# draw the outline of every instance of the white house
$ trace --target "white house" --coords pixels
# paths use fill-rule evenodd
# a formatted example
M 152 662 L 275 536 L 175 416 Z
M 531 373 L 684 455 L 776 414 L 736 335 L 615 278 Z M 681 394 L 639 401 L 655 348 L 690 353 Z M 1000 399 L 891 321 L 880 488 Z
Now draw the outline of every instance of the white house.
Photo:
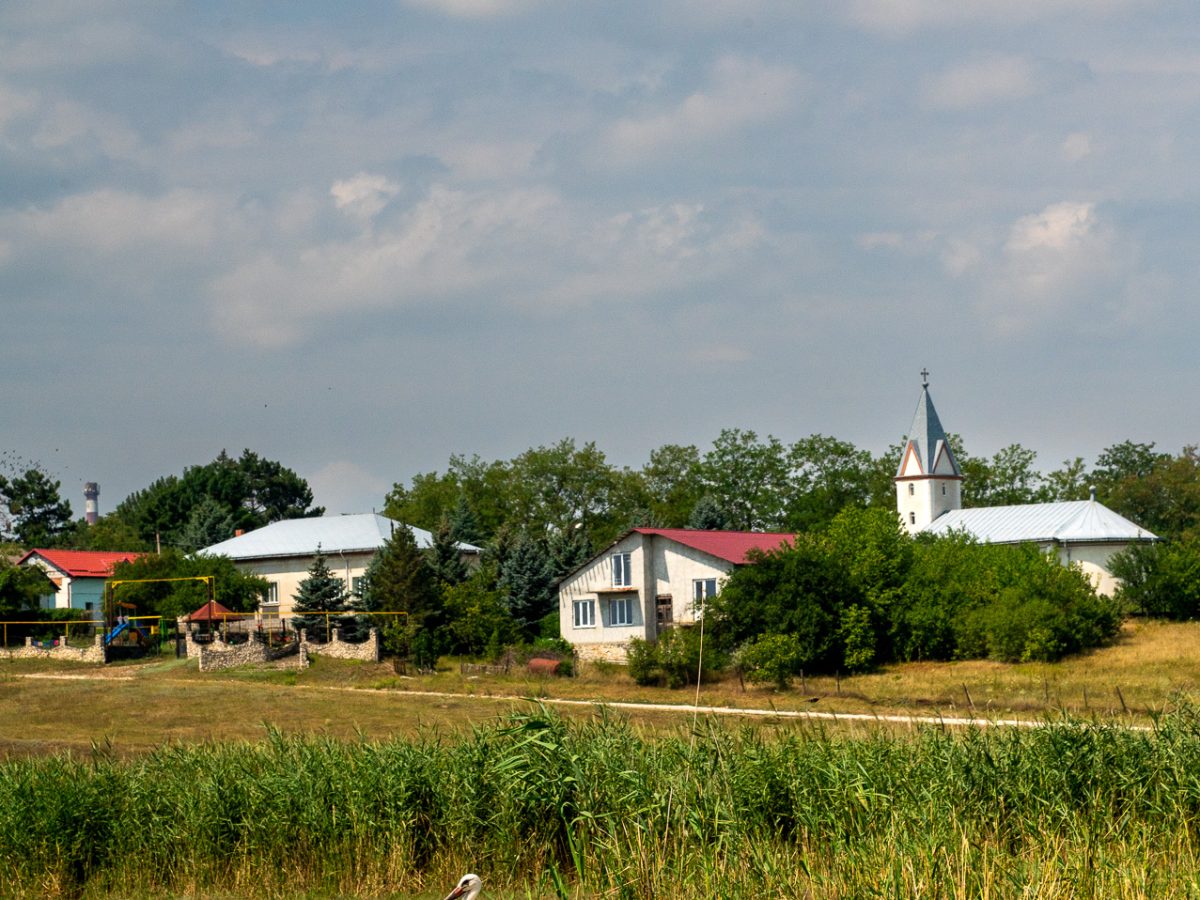
M 631 529 L 605 550 L 563 578 L 559 586 L 561 636 L 573 644 L 581 658 L 624 661 L 627 644 L 633 638 L 654 640 L 663 628 L 694 623 L 705 599 L 717 593 L 723 580 L 735 567 L 748 563 L 747 554 L 753 549 L 769 551 L 795 539 L 793 534 L 642 528 Z
M 49 609 L 76 609 L 98 618 L 103 607 L 105 585 L 116 563 L 134 561 L 143 554 L 132 552 L 86 551 L 51 549 L 32 549 L 17 561 L 17 565 L 34 566 L 42 569 L 56 588 L 56 592 L 41 597 L 41 607 Z
M 1054 552 L 1064 564 L 1078 564 L 1101 593 L 1111 595 L 1117 584 L 1108 565 L 1111 557 L 1134 543 L 1158 540 L 1155 535 L 1097 502 L 1093 491 L 1091 499 L 994 507 L 962 508 L 961 495 L 962 473 L 955 459 L 931 399 L 925 381 L 895 478 L 898 515 L 910 533 L 946 534 L 961 530 L 986 543 L 1034 543 L 1044 552 Z
M 286 615 L 292 612 L 294 596 L 307 575 L 319 547 L 334 574 L 343 580 L 350 591 L 357 589 L 366 570 L 377 551 L 402 524 L 375 513 L 281 520 L 203 549 L 202 554 L 228 556 L 241 571 L 267 579 L 269 587 L 261 606 L 262 612 Z M 428 531 L 410 526 L 418 547 L 424 549 L 432 546 L 433 537 Z M 477 559 L 481 548 L 459 542 L 459 552 L 467 559 Z

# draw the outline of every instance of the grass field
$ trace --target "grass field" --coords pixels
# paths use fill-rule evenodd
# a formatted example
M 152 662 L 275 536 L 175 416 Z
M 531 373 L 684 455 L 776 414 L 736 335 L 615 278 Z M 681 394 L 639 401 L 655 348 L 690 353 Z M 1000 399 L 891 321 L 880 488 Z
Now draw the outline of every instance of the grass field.
M 1058 663 L 1003 664 L 984 661 L 903 664 L 851 678 L 809 678 L 784 693 L 761 687 L 744 688 L 734 679 L 678 690 L 638 687 L 617 667 L 585 666 L 577 679 L 540 678 L 524 675 L 465 677 L 450 663 L 430 676 L 400 677 L 385 663 L 376 665 L 320 659 L 305 672 L 253 667 L 201 675 L 193 662 L 175 659 L 98 667 L 28 661 L 0 662 L 0 755 L 89 749 L 93 743 L 106 743 L 119 753 L 140 752 L 165 742 L 258 739 L 270 725 L 286 733 L 316 733 L 338 737 L 411 735 L 426 727 L 455 731 L 508 714 L 514 705 L 502 698 L 557 698 L 606 702 L 617 701 L 805 711 L 956 716 L 974 712 L 984 718 L 1076 716 L 1145 721 L 1200 688 L 1200 623 L 1132 622 L 1114 645 Z M 631 723 L 668 730 L 690 720 L 689 712 L 622 710 Z M 565 715 L 588 716 L 589 711 L 565 709 Z M 422 696 L 421 692 L 439 692 L 455 696 Z
M 489 897 L 512 896 L 1109 897 L 1200 896 L 1200 719 L 1188 699 L 1200 685 L 1200 625 L 1134 622 L 1111 647 L 1055 664 L 911 663 L 852 678 L 809 678 L 785 692 L 743 687 L 734 679 L 677 691 L 638 687 L 617 667 L 584 667 L 578 678 L 465 677 L 450 663 L 431 676 L 399 677 L 390 666 L 319 659 L 305 672 L 263 667 L 200 674 L 192 661 L 164 659 L 96 668 L 30 661 L 0 662 L 0 892 L 7 896 L 144 897 L 442 896 L 463 869 L 485 870 Z M 692 702 L 721 708 L 952 715 L 1090 722 L 1036 730 L 965 730 L 773 718 L 745 724 L 692 713 Z M 548 713 L 536 702 L 556 699 L 642 704 L 613 713 L 587 704 Z

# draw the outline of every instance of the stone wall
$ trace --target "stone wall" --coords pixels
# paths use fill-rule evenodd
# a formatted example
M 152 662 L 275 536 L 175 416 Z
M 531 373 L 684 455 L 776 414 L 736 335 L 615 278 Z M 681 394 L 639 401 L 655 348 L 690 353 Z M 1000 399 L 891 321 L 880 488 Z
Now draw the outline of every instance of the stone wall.
M 336 658 L 378 662 L 381 658 L 378 628 L 372 628 L 368 640 L 361 643 L 342 642 L 338 628 L 333 628 L 330 640 L 324 644 L 308 642 L 306 632 L 302 631 L 301 641 L 309 653 Z
M 610 642 L 606 643 L 578 643 L 573 646 L 578 659 L 585 662 L 603 661 L 623 664 L 627 662 L 627 644 L 623 642 Z
M 108 660 L 102 634 L 96 634 L 90 643 L 79 647 L 70 647 L 66 635 L 56 641 L 53 647 L 44 647 L 34 644 L 32 637 L 26 637 L 25 646 L 17 649 L 0 651 L 2 657 L 7 659 L 38 658 L 81 663 L 102 664 Z

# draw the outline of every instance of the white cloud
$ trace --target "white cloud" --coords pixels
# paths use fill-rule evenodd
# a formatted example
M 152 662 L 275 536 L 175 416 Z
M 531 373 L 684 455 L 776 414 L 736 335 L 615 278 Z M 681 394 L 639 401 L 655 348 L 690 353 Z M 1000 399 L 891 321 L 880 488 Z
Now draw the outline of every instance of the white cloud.
M 1090 135 L 1083 132 L 1076 132 L 1067 136 L 1062 143 L 1060 149 L 1061 155 L 1064 160 L 1071 163 L 1078 162 L 1092 154 L 1093 150 Z
M 408 6 L 437 12 L 454 18 L 471 19 L 498 18 L 523 13 L 541 4 L 544 0 L 401 0 Z
M 775 119 L 793 106 L 805 82 L 792 67 L 766 65 L 758 61 L 726 56 L 715 64 L 707 90 L 693 93 L 672 108 L 641 116 L 622 119 L 612 126 L 603 142 L 605 158 L 623 162 L 631 162 L 693 144 L 718 138 L 746 127 Z
M 1005 249 L 1011 257 L 1048 251 L 1061 254 L 1078 246 L 1098 229 L 1094 204 L 1068 201 L 1048 206 L 1039 213 L 1021 217 L 1012 227 Z
M 330 189 L 330 193 L 338 209 L 349 215 L 363 219 L 370 219 L 383 209 L 387 204 L 400 190 L 400 185 L 381 175 L 373 175 L 366 173 L 360 173 L 351 178 L 334 182 Z
M 313 240 L 291 252 L 263 252 L 214 281 L 209 292 L 216 327 L 230 340 L 266 346 L 285 346 L 301 339 L 319 320 L 344 311 L 396 308 L 437 301 L 471 288 L 508 279 L 555 243 L 554 213 L 559 199 L 549 191 L 536 189 L 470 193 L 435 185 L 426 199 L 407 211 L 393 229 L 365 230 L 346 242 Z
M 1014 26 L 1061 16 L 1082 16 L 1093 18 L 1110 15 L 1116 11 L 1141 5 L 1144 0 L 848 0 L 844 6 L 844 14 L 853 22 L 869 30 L 896 35 L 905 35 L 922 29 L 955 27 L 978 24 L 1005 26 Z
M 933 108 L 958 110 L 1023 99 L 1042 91 L 1043 80 L 1037 66 L 1026 58 L 1010 56 L 998 56 L 957 66 L 926 80 L 922 93 L 924 102 Z

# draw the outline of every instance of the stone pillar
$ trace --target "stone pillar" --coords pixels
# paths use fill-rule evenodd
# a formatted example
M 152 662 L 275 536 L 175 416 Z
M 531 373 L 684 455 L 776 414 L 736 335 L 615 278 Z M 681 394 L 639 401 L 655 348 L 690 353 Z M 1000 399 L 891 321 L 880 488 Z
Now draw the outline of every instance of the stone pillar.
M 331 634 L 330 641 L 332 644 L 336 644 L 340 642 L 340 627 L 333 627 L 331 630 Z
M 33 640 L 32 636 L 26 636 L 25 641 L 25 646 L 28 648 L 32 648 Z

